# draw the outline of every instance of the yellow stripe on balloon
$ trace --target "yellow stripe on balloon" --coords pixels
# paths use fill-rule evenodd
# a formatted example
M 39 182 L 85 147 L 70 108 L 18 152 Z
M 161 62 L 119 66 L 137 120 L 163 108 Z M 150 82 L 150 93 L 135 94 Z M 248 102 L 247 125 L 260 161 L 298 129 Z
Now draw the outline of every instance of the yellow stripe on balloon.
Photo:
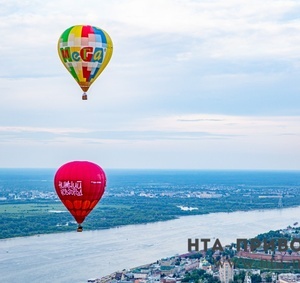
M 76 38 L 81 38 L 82 30 L 82 26 L 74 26 L 71 31 L 72 35 L 73 33 Z

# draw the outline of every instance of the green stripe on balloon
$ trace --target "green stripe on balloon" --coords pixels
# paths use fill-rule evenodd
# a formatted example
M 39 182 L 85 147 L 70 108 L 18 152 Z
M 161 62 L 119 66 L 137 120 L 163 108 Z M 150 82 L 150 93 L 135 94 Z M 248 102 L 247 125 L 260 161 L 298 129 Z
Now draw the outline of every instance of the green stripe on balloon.
M 61 38 L 63 42 L 67 42 L 68 40 L 69 35 L 73 27 L 71 27 L 66 30 L 64 32 L 61 36 Z
M 70 72 L 71 74 L 75 79 L 78 83 L 79 81 L 79 79 L 73 66 L 70 66 Z

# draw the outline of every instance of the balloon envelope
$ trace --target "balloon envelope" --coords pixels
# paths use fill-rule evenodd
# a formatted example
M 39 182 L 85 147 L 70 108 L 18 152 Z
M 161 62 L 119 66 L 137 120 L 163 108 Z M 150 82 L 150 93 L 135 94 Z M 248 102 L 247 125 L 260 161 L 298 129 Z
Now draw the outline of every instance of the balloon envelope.
M 83 91 L 87 92 L 92 83 L 94 82 L 108 64 L 111 58 L 113 49 L 113 44 L 109 35 L 103 30 L 97 27 L 86 25 L 77 25 L 69 28 L 63 32 L 58 41 L 58 54 L 63 64 L 77 82 Z
M 100 200 L 105 190 L 106 182 L 106 177 L 102 168 L 94 163 L 86 161 L 74 161 L 62 165 L 57 171 L 54 178 L 54 185 L 58 196 L 62 202 L 74 217 L 78 224 L 81 224 L 85 218 L 92 210 Z

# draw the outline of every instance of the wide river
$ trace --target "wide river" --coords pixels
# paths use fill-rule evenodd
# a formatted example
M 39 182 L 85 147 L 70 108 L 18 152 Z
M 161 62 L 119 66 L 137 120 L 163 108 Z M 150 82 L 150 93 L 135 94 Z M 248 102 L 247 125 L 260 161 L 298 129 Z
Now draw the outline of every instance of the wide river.
M 300 222 L 300 207 L 294 208 L 245 212 L 215 213 L 207 215 L 189 216 L 170 221 L 139 225 L 132 225 L 107 230 L 75 232 L 0 240 L 0 282 L 5 283 L 13 282 L 44 283 L 80 283 L 87 282 L 87 279 L 95 277 L 99 278 L 118 270 L 126 269 L 147 263 L 153 262 L 164 257 L 187 252 L 187 238 L 210 238 L 213 243 L 213 238 L 218 238 L 223 245 L 233 242 L 238 238 L 251 238 L 261 233 L 284 228 L 296 222 Z

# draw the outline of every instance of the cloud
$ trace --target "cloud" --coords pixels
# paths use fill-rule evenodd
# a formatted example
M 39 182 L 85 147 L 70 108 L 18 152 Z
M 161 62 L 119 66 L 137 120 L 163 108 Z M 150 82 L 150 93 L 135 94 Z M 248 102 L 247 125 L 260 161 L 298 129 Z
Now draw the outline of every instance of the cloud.
M 238 139 L 241 137 L 248 137 L 249 139 L 265 137 L 267 139 L 278 136 L 291 136 L 300 137 L 300 133 L 298 126 L 300 121 L 300 117 L 261 117 L 257 118 L 249 117 L 227 116 L 220 116 L 216 117 L 212 115 L 201 116 L 196 114 L 183 117 L 179 117 L 173 116 L 148 119 L 144 119 L 126 127 L 120 126 L 110 130 L 105 129 L 105 127 L 96 128 L 53 128 L 49 127 L 45 128 L 38 127 L 18 126 L 4 126 L 0 127 L 1 143 L 17 143 L 26 141 L 36 143 L 52 142 L 67 143 L 103 142 L 102 143 L 114 141 L 146 141 L 179 140 L 186 141 L 190 140 L 225 139 Z
M 223 121 L 220 119 L 216 119 L 210 118 L 212 119 L 202 118 L 198 118 L 200 119 L 194 118 L 196 119 L 178 119 L 178 121 L 183 122 L 194 122 L 209 121 L 214 121 L 218 122 L 219 121 Z
M 179 165 L 209 167 L 228 166 L 219 160 L 224 157 L 230 166 L 238 165 L 240 156 L 244 157 L 244 168 L 250 161 L 252 168 L 257 165 L 295 168 L 300 159 L 293 155 L 292 150 L 296 151 L 299 138 L 300 97 L 299 76 L 300 65 L 299 60 L 300 2 L 295 0 L 254 0 L 250 2 L 246 0 L 202 0 L 147 0 L 75 1 L 23 1 L 1 1 L 0 22 L 1 53 L 0 86 L 1 95 L 0 116 L 1 154 L 6 161 L 1 165 L 25 164 L 24 157 L 31 152 L 32 165 L 45 166 L 47 159 L 56 164 L 58 158 L 72 157 L 75 152 L 81 157 L 93 157 L 99 151 L 108 161 L 113 160 L 112 167 L 129 162 L 128 166 L 154 166 L 158 156 L 165 158 L 164 166 L 176 164 L 174 153 L 181 158 Z M 86 23 L 101 27 L 111 35 L 114 45 L 114 52 L 110 63 L 89 91 L 89 101 L 81 101 L 81 91 L 74 80 L 59 61 L 56 48 L 58 38 L 65 29 L 72 25 Z M 192 159 L 198 154 L 206 160 Z
M 110 32 L 115 43 L 116 56 L 121 59 L 118 64 L 126 65 L 130 62 L 136 66 L 154 62 L 151 56 L 156 56 L 154 61 L 201 61 L 208 58 L 216 60 L 256 60 L 270 58 L 274 60 L 290 60 L 300 58 L 298 54 L 300 21 L 294 16 L 296 11 L 300 11 L 300 4 L 296 1 L 282 1 L 266 0 L 263 4 L 258 0 L 250 2 L 245 0 L 241 1 L 233 0 L 224 2 L 219 0 L 211 1 L 176 0 L 154 1 L 147 0 L 143 1 L 134 0 L 122 1 L 113 0 L 109 2 L 91 0 L 88 5 L 83 1 L 77 1 L 76 6 L 71 0 L 62 2 L 55 1 L 47 2 L 32 1 L 28 2 L 12 1 L 3 5 L 1 16 L 0 35 L 3 43 L 0 47 L 0 51 L 10 55 L 4 60 L 6 67 L 6 72 L 12 77 L 18 70 L 37 75 L 34 70 L 39 64 L 48 68 L 37 68 L 47 74 L 52 75 L 57 72 L 64 73 L 60 70 L 54 71 L 57 66 L 51 62 L 57 59 L 55 53 L 56 43 L 60 34 L 69 26 L 85 22 L 98 25 Z M 14 69 L 10 63 L 12 59 L 17 65 Z

